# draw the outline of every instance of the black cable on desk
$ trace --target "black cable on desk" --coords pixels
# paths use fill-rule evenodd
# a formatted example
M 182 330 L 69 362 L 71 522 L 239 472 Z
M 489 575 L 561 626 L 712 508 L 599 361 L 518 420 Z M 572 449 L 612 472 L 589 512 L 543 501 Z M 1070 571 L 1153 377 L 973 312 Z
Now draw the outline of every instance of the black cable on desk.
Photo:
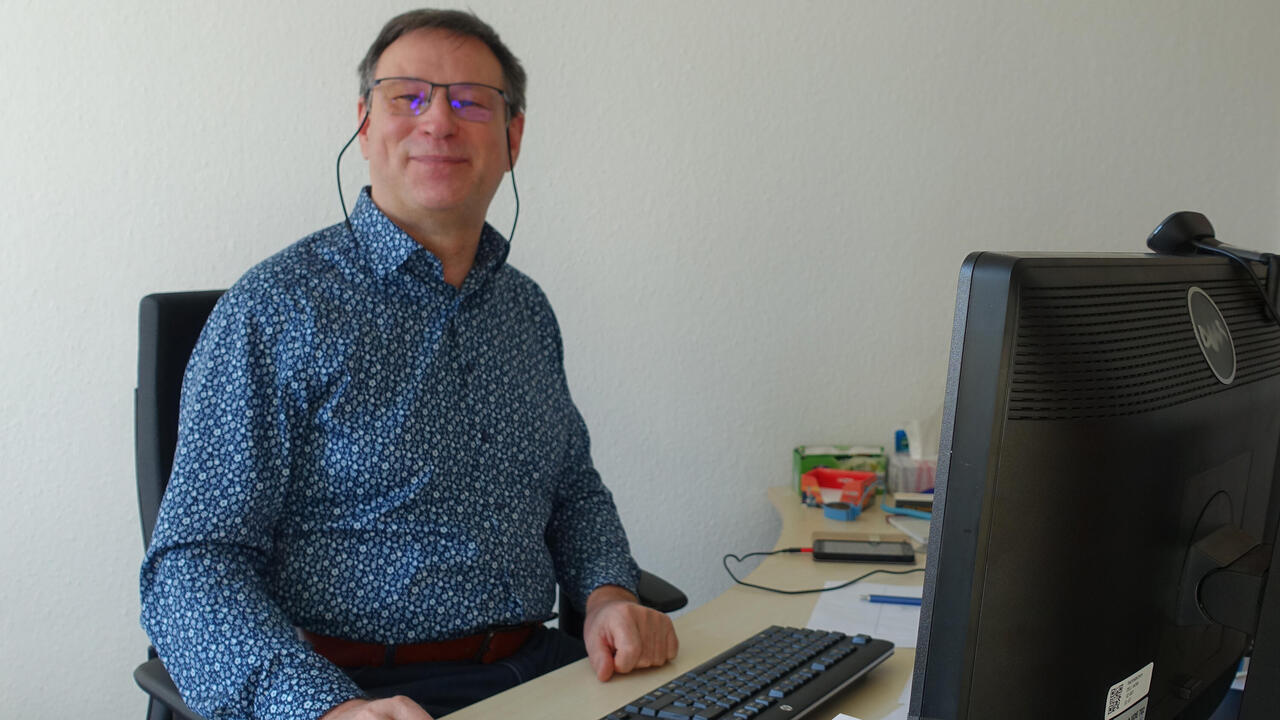
M 769 552 L 752 552 L 740 557 L 733 554 L 726 554 L 722 559 L 722 563 L 727 573 L 737 584 L 774 593 L 789 595 L 809 594 L 842 589 L 877 574 L 904 575 L 924 571 L 924 568 L 914 568 L 907 570 L 895 570 L 879 569 L 870 571 L 856 578 L 835 586 L 800 590 L 788 590 L 773 588 L 746 582 L 737 578 L 729 567 L 728 562 L 730 558 L 738 562 L 742 562 L 749 558 L 759 556 L 769 556 L 779 554 L 793 554 L 807 552 L 812 552 L 812 548 L 791 547 Z

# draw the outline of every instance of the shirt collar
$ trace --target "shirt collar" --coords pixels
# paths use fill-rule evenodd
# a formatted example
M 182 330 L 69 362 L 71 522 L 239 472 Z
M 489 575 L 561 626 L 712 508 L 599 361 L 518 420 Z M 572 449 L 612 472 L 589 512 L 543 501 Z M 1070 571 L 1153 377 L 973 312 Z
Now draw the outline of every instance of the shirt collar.
M 385 277 L 402 266 L 416 252 L 426 256 L 437 275 L 442 276 L 442 268 L 438 259 L 420 245 L 384 214 L 372 200 L 370 187 L 365 185 L 349 217 L 357 242 L 370 266 L 379 277 Z M 486 222 L 482 229 L 475 259 L 471 270 L 463 285 L 464 292 L 470 286 L 478 286 L 504 264 L 509 252 L 509 243 L 499 232 Z

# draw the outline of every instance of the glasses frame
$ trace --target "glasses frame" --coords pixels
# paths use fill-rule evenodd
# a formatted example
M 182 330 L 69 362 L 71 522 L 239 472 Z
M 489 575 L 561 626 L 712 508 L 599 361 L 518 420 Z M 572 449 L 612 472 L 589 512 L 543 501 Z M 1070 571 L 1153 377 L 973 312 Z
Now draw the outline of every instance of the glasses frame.
M 438 88 L 443 88 L 445 92 L 445 98 L 453 115 L 463 121 L 477 123 L 490 122 L 470 119 L 460 115 L 458 111 L 452 104 L 451 88 L 455 86 L 468 86 L 481 87 L 493 90 L 498 93 L 503 102 L 505 120 L 509 122 L 512 118 L 510 101 L 506 92 L 500 88 L 483 83 L 471 82 L 437 83 L 419 78 L 407 76 L 391 76 L 375 79 L 370 87 L 370 94 L 385 82 L 394 81 L 410 81 L 427 84 L 429 88 L 422 111 L 416 114 L 404 115 L 397 115 L 404 117 L 419 117 L 428 110 L 434 99 L 435 93 Z

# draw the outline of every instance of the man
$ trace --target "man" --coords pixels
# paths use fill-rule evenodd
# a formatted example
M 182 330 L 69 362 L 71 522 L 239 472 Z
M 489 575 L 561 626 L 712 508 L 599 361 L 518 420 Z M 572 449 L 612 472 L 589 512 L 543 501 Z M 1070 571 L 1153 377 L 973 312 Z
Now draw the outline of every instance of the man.
M 466 12 L 423 10 L 390 20 L 361 64 L 360 144 L 372 178 L 346 222 L 310 235 L 249 271 L 219 302 L 198 343 L 185 377 L 175 467 L 141 574 L 144 625 L 188 704 L 208 717 L 429 719 L 587 655 L 598 678 L 666 663 L 678 648 L 669 618 L 635 603 L 636 569 L 610 495 L 591 465 L 586 429 L 568 394 L 558 329 L 546 299 L 532 281 L 505 263 L 509 245 L 484 217 L 503 175 L 518 158 L 524 123 L 524 71 L 490 27 Z M 586 614 L 584 644 L 541 626 L 552 608 L 557 577 Z

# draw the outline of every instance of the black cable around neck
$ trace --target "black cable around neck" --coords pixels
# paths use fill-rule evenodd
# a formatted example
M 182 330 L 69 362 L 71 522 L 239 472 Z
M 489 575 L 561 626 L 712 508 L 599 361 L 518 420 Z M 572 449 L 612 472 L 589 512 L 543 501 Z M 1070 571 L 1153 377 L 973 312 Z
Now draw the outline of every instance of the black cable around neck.
M 337 156 L 336 167 L 337 182 L 338 192 L 344 216 L 344 223 L 350 232 L 355 235 L 351 225 L 343 194 L 341 172 L 340 170 L 342 157 L 346 150 L 358 136 L 369 116 L 369 112 L 367 108 L 365 114 L 356 130 L 351 137 L 344 145 Z

